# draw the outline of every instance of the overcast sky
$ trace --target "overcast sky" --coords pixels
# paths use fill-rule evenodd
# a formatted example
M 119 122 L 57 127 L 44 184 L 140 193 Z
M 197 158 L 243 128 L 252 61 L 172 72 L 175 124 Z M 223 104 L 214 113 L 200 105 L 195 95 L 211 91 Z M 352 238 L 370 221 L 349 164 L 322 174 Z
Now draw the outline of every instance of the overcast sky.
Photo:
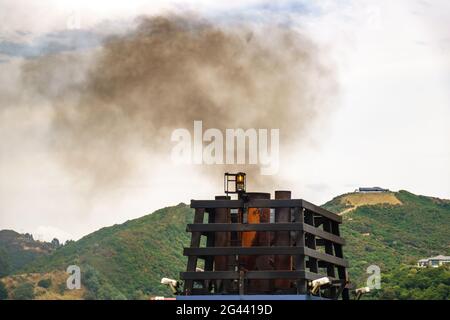
M 45 113 L 4 108 L 8 92 L 13 92 L 14 80 L 19 77 L 18 68 L 23 60 L 60 50 L 85 49 L 97 47 L 106 34 L 124 32 L 133 26 L 133 20 L 137 15 L 158 13 L 172 10 L 197 12 L 218 23 L 229 24 L 244 19 L 257 23 L 267 21 L 285 23 L 307 33 L 320 47 L 322 53 L 336 65 L 340 90 L 331 115 L 312 127 L 301 152 L 293 153 L 289 168 L 279 173 L 280 187 L 292 189 L 294 196 L 321 204 L 340 194 L 352 191 L 359 186 L 380 186 L 395 190 L 405 189 L 414 193 L 450 199 L 450 2 L 445 0 L 425 1 L 414 0 L 382 1 L 355 0 L 329 1 L 282 1 L 275 5 L 270 1 L 227 1 L 220 4 L 215 1 L 152 1 L 0 0 L 0 82 L 3 86 L 0 98 L 0 228 L 32 233 L 38 238 L 49 240 L 54 236 L 63 240 L 76 239 L 101 227 L 139 217 L 161 207 L 188 201 L 193 198 L 208 198 L 221 193 L 222 177 L 218 177 L 213 190 L 207 183 L 210 179 L 174 166 L 164 159 L 143 157 L 150 168 L 152 161 L 167 170 L 152 171 L 142 168 L 136 179 L 131 178 L 119 187 L 101 195 L 92 195 L 82 182 L 74 180 L 53 159 L 42 142 L 52 138 L 47 136 L 49 120 Z M 77 36 L 63 32 L 79 21 Z M 21 122 L 14 120 L 22 112 Z

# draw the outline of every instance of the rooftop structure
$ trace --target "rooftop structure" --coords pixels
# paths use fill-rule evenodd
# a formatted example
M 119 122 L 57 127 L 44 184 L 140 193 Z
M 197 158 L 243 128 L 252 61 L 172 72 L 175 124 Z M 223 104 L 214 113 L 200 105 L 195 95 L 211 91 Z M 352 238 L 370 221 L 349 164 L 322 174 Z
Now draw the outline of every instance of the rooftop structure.
M 275 191 L 275 199 L 268 193 L 246 192 L 245 173 L 225 174 L 225 188 L 226 196 L 216 196 L 215 200 L 191 200 L 191 208 L 196 209 L 193 223 L 187 225 L 187 229 L 192 235 L 190 247 L 184 249 L 184 255 L 188 257 L 187 270 L 180 275 L 185 287 L 178 298 L 185 299 L 201 296 L 205 299 L 229 296 L 270 296 L 274 298 L 288 295 L 297 300 L 314 298 L 349 299 L 349 283 L 347 273 L 348 262 L 344 259 L 342 247 L 346 243 L 340 235 L 339 226 L 342 222 L 342 218 L 335 214 L 302 199 L 291 199 L 291 191 Z M 231 199 L 230 194 L 237 194 L 237 199 Z M 201 259 L 202 262 L 200 270 L 198 263 Z M 237 185 L 229 187 L 229 183 Z
M 357 192 L 389 192 L 389 189 L 386 189 L 378 187 L 359 187 L 357 190 Z

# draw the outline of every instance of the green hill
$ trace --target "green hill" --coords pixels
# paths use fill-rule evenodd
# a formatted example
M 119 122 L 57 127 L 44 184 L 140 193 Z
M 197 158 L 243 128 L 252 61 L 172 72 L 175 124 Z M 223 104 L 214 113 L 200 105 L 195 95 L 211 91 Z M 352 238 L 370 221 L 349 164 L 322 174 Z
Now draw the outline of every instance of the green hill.
M 369 265 L 378 265 L 381 269 L 382 275 L 396 268 L 401 264 L 415 264 L 418 259 L 440 254 L 447 255 L 450 251 L 450 201 L 415 195 L 406 191 L 401 191 L 396 193 L 378 194 L 348 194 L 337 197 L 324 205 L 324 207 L 337 213 L 344 212 L 343 217 L 342 234 L 347 242 L 344 253 L 349 260 L 351 265 L 349 273 L 353 282 L 358 286 L 363 286 L 368 275 L 364 273 Z
M 159 283 L 162 277 L 178 278 L 180 271 L 185 268 L 185 260 L 182 254 L 182 248 L 189 241 L 186 226 L 193 218 L 192 210 L 184 203 L 177 206 L 161 209 L 149 215 L 119 225 L 103 228 L 75 242 L 69 244 L 55 251 L 51 256 L 37 260 L 23 269 L 19 273 L 44 273 L 56 270 L 63 271 L 70 265 L 77 265 L 81 267 L 82 273 L 82 281 L 87 287 L 90 292 L 88 298 L 110 299 L 119 298 L 138 298 L 150 295 L 169 295 L 171 291 Z
M 52 253 L 56 248 L 55 244 L 47 242 L 43 242 L 34 240 L 31 234 L 20 234 L 11 230 L 0 230 L 0 277 L 7 275 L 16 271 L 38 258 L 42 256 L 46 256 Z
M 31 281 L 35 284 L 46 278 L 59 279 L 68 266 L 74 264 L 82 267 L 83 298 L 95 299 L 147 298 L 151 295 L 170 295 L 169 289 L 159 283 L 162 277 L 178 278 L 180 271 L 184 270 L 186 261 L 182 254 L 182 248 L 189 244 L 189 234 L 185 232 L 186 226 L 193 218 L 193 212 L 185 203 L 177 206 L 164 208 L 144 217 L 121 224 L 101 229 L 75 242 L 66 245 L 56 250 L 49 256 L 39 258 L 16 272 L 17 276 L 3 280 L 11 291 L 17 283 Z M 399 269 L 402 264 L 413 264 L 420 258 L 440 254 L 449 255 L 450 201 L 415 195 L 405 191 L 395 193 L 372 195 L 348 194 L 337 197 L 323 206 L 328 209 L 343 214 L 342 234 L 348 240 L 344 253 L 351 263 L 350 276 L 356 286 L 365 286 L 365 271 L 368 266 L 374 264 L 381 267 L 382 277 L 388 277 Z M 69 293 L 64 292 L 64 283 L 58 284 L 54 283 L 51 287 L 60 292 L 43 292 L 42 297 L 67 298 Z M 31 276 L 18 276 L 25 273 Z
M 447 265 L 436 268 L 421 268 L 402 265 L 391 272 L 384 275 L 383 282 L 381 289 L 374 292 L 374 298 L 378 299 L 389 300 L 450 300 L 450 266 Z

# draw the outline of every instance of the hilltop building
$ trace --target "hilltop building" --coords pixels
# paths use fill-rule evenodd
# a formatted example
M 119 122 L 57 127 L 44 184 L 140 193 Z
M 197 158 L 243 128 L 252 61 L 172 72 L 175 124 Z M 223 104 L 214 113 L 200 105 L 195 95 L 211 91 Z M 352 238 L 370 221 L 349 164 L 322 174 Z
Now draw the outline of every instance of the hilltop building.
M 378 187 L 359 187 L 356 191 L 356 192 L 367 193 L 375 193 L 388 192 L 391 190 Z
M 438 256 L 427 258 L 419 260 L 417 265 L 420 267 L 437 267 L 450 263 L 450 256 L 448 256 L 438 255 Z

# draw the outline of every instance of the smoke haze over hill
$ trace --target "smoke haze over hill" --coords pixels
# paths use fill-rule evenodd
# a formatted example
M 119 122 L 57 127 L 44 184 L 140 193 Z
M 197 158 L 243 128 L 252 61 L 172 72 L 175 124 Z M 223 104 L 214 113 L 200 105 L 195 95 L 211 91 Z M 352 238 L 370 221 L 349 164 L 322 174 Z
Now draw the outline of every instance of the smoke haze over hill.
M 51 105 L 52 118 L 51 122 L 52 146 L 68 169 L 86 175 L 96 187 L 113 185 L 125 177 L 134 167 L 136 149 L 168 158 L 173 144 L 170 140 L 171 132 L 177 128 L 192 129 L 193 120 L 202 120 L 205 127 L 222 129 L 231 128 L 280 129 L 282 150 L 281 157 L 288 146 L 301 140 L 306 130 L 318 116 L 327 114 L 327 97 L 334 96 L 337 86 L 330 69 L 322 64 L 315 46 L 306 36 L 287 27 L 238 25 L 219 26 L 193 15 L 170 15 L 142 17 L 136 30 L 128 34 L 109 38 L 99 50 L 88 57 L 74 54 L 45 56 L 25 63 L 22 69 L 25 89 L 30 95 L 38 95 Z M 203 173 L 213 173 L 215 178 L 230 167 L 217 166 L 201 168 Z M 239 170 L 248 171 L 256 182 L 259 174 L 257 165 L 239 166 Z

